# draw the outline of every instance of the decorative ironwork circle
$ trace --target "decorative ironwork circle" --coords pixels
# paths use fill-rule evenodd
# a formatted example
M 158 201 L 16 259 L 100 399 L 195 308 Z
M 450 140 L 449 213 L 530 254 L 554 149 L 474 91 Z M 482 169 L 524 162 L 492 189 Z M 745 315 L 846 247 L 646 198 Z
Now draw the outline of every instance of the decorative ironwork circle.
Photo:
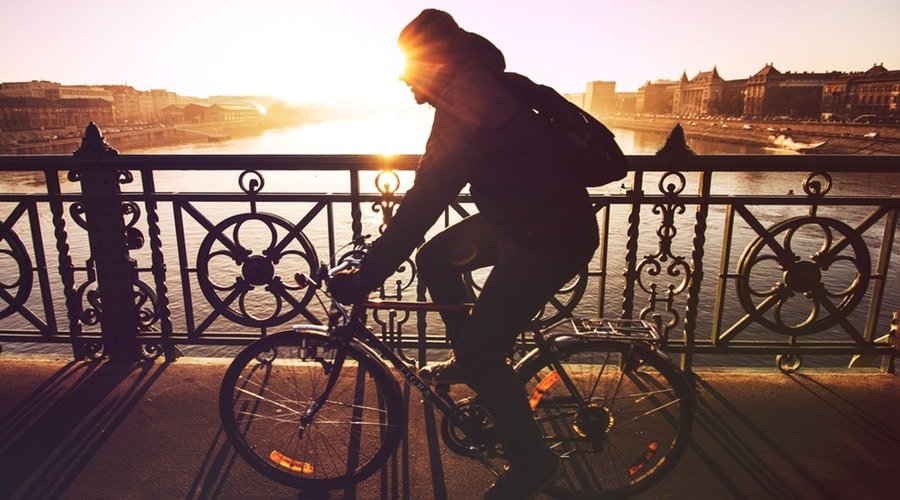
M 245 279 L 253 285 L 264 285 L 270 282 L 273 278 L 275 274 L 275 265 L 268 259 L 261 255 L 256 255 L 250 257 L 242 267 L 242 273 Z
M 137 280 L 134 285 L 134 296 L 135 306 L 137 309 L 140 322 L 140 328 L 145 331 L 150 330 L 159 320 L 158 298 L 153 288 L 145 282 L 141 280 Z
M 87 230 L 87 224 L 85 216 L 85 208 L 83 204 L 79 202 L 74 202 L 69 206 L 69 211 L 73 221 L 81 228 Z
M 91 341 L 86 341 L 82 343 L 82 348 L 85 355 L 88 359 L 95 360 L 99 360 L 103 358 L 105 349 L 102 341 L 98 340 Z
M 661 193 L 672 195 L 680 195 L 686 187 L 686 178 L 682 173 L 669 171 L 665 173 L 660 179 L 658 183 L 658 188 Z
M 805 193 L 810 196 L 823 196 L 831 190 L 832 184 L 832 179 L 829 173 L 821 172 L 813 172 L 807 176 L 803 182 L 802 186 Z
M 835 219 L 811 216 L 788 219 L 769 227 L 767 237 L 759 236 L 745 250 L 738 264 L 737 294 L 742 307 L 753 319 L 773 332 L 793 336 L 811 335 L 826 330 L 845 320 L 863 299 L 871 276 L 871 260 L 868 248 L 860 235 L 848 225 Z M 757 286 L 758 283 L 772 283 L 767 289 Z M 802 230 L 805 237 L 797 236 Z
M 775 363 L 779 370 L 785 373 L 793 373 L 799 370 L 802 365 L 802 355 L 795 353 L 789 353 L 787 354 L 778 354 L 775 358 Z
M 258 172 L 254 170 L 246 170 L 240 174 L 238 181 L 240 189 L 249 195 L 257 194 L 262 190 L 265 184 L 264 177 Z M 246 177 L 253 176 L 248 180 Z
M 415 264 L 411 258 L 407 258 L 383 283 L 384 297 L 393 297 L 400 301 L 404 294 L 414 283 L 418 272 Z M 354 253 L 351 251 L 348 255 Z
M 375 179 L 376 188 L 381 195 L 392 195 L 396 192 L 400 185 L 400 180 L 398 174 L 392 170 L 381 170 Z
M 205 298 L 216 311 L 233 322 L 246 326 L 265 327 L 281 324 L 293 318 L 303 310 L 312 298 L 314 291 L 311 287 L 302 288 L 294 283 L 292 276 L 297 272 L 311 275 L 319 268 L 319 262 L 313 247 L 305 235 L 286 219 L 268 213 L 247 213 L 229 217 L 215 226 L 203 240 L 198 251 L 197 262 L 198 283 Z
M 139 321 L 139 326 L 142 331 L 149 331 L 159 321 L 158 298 L 153 288 L 145 282 L 139 279 L 134 282 L 132 294 Z M 75 293 L 75 303 L 80 304 L 79 320 L 86 325 L 95 325 L 99 323 L 103 314 L 103 307 L 97 279 L 91 279 L 81 284 Z
M 0 304 L 6 303 L 6 306 L 0 309 L 0 319 L 8 316 L 24 305 L 30 295 L 33 283 L 32 264 L 26 249 L 19 237 L 12 229 L 8 228 L 6 233 L 0 241 L 0 263 L 2 263 L 2 270 L 0 270 L 0 288 L 12 297 L 12 302 L 0 299 Z M 3 263 L 7 257 L 12 258 L 14 265 Z
M 128 201 L 130 202 L 122 202 L 123 216 L 127 217 L 130 216 L 130 219 L 125 222 L 126 227 L 132 227 L 140 220 L 141 212 L 140 206 L 137 203 Z
M 163 354 L 164 350 L 162 345 L 158 343 L 151 343 L 147 344 L 141 344 L 141 354 L 142 358 L 146 361 L 153 361 L 159 358 Z

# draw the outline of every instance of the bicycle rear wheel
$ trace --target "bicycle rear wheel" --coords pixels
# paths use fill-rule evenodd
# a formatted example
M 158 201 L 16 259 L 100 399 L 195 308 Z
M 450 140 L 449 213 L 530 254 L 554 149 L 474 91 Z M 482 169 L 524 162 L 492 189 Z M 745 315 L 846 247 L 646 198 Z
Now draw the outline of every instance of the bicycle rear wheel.
M 352 345 L 348 347 L 346 360 L 326 401 L 309 425 L 301 430 L 300 419 L 326 387 L 336 352 L 326 336 L 318 333 L 288 331 L 270 335 L 251 344 L 239 353 L 226 372 L 220 389 L 219 408 L 223 427 L 229 439 L 243 458 L 259 472 L 278 482 L 302 489 L 329 490 L 357 484 L 378 470 L 399 445 L 406 423 L 406 413 L 399 387 L 388 371 L 367 352 Z
M 517 371 L 524 384 L 536 418 L 542 429 L 550 447 L 560 455 L 566 465 L 566 476 L 549 493 L 556 493 L 565 497 L 618 498 L 630 496 L 649 487 L 670 471 L 684 452 L 690 437 L 693 413 L 693 394 L 689 382 L 671 362 L 645 345 L 622 342 L 571 338 L 557 343 L 559 349 L 558 360 L 562 370 L 557 370 L 552 363 L 554 356 L 542 353 L 527 357 L 518 365 Z

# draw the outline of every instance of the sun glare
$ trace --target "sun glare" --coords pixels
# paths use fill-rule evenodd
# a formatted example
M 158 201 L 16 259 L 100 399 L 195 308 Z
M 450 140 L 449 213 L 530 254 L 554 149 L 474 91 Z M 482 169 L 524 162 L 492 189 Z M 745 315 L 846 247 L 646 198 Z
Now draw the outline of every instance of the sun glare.
M 272 75 L 273 94 L 295 103 L 342 103 L 379 108 L 404 104 L 408 96 L 405 85 L 399 79 L 405 63 L 404 55 L 392 41 L 381 44 L 357 44 L 351 40 L 332 40 L 321 44 L 320 48 L 304 52 L 302 57 L 287 59 L 276 51 L 268 55 L 270 62 L 267 67 L 276 69 Z

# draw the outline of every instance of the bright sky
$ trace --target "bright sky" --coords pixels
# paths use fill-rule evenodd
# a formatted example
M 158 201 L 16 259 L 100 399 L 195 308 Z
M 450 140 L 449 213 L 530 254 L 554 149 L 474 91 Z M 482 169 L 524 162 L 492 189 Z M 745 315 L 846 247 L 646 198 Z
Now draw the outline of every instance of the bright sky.
M 619 91 L 634 91 L 647 80 L 678 79 L 684 70 L 691 77 L 716 65 L 723 79 L 747 78 L 771 61 L 781 71 L 860 71 L 882 62 L 889 69 L 900 69 L 900 33 L 896 0 L 757 0 L 740 3 L 721 0 L 482 0 L 433 1 L 403 0 L 52 0 L 36 1 L 4 0 L 0 20 L 0 81 L 50 80 L 66 84 L 129 84 L 140 90 L 163 88 L 185 95 L 247 94 L 276 96 L 296 102 L 377 101 L 384 104 L 411 100 L 405 88 L 396 78 L 400 63 L 394 40 L 402 27 L 426 6 L 448 10 L 463 28 L 483 34 L 506 54 L 508 67 L 565 92 L 581 92 L 589 80 L 615 80 Z

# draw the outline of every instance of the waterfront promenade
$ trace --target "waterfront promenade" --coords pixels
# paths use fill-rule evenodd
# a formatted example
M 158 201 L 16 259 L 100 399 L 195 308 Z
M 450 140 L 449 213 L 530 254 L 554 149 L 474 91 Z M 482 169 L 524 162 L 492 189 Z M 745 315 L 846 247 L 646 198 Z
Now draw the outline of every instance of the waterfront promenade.
M 168 364 L 160 362 L 121 367 L 94 362 L 74 362 L 69 359 L 0 354 L 0 498 L 298 498 L 298 492 L 271 482 L 250 469 L 225 441 L 216 410 L 217 387 L 227 365 L 224 359 L 183 358 Z M 639 499 L 820 499 L 880 499 L 896 497 L 900 450 L 900 386 L 897 376 L 881 373 L 811 372 L 786 375 L 773 370 L 762 372 L 701 372 L 692 444 L 673 473 Z M 438 438 L 440 423 L 415 395 L 408 397 L 410 424 L 408 438 L 387 468 L 352 491 L 333 491 L 330 498 L 476 498 L 491 481 L 490 473 L 475 462 L 453 455 Z
M 896 125 L 802 121 L 760 121 L 730 117 L 715 117 L 697 118 L 662 116 L 646 117 L 613 117 L 603 120 L 608 126 L 637 131 L 666 134 L 678 123 L 683 127 L 689 143 L 698 140 L 707 140 L 740 145 L 769 148 L 773 153 L 777 151 L 823 155 L 900 155 L 900 126 Z M 788 137 L 792 138 L 794 150 L 781 142 Z M 817 145 L 809 149 L 803 145 Z

